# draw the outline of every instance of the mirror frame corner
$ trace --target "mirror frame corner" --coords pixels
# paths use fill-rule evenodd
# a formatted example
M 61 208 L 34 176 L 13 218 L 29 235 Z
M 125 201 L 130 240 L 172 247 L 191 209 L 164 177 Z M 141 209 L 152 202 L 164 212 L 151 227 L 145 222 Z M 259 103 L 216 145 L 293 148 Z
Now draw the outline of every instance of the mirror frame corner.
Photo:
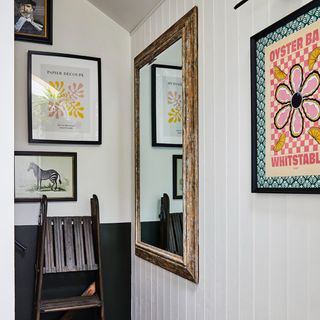
M 135 255 L 193 282 L 198 283 L 199 279 L 199 237 L 198 224 L 199 200 L 198 191 L 199 187 L 198 142 L 198 8 L 194 7 L 172 26 L 138 55 L 134 60 L 134 104 L 135 158 Z M 184 187 L 183 206 L 184 217 L 183 222 L 183 257 L 145 243 L 141 242 L 140 209 L 140 118 L 139 114 L 140 108 L 139 87 L 140 83 L 139 76 L 139 72 L 142 67 L 154 60 L 154 58 L 179 39 L 182 39 L 183 83 L 184 112 L 183 121 L 183 183 Z

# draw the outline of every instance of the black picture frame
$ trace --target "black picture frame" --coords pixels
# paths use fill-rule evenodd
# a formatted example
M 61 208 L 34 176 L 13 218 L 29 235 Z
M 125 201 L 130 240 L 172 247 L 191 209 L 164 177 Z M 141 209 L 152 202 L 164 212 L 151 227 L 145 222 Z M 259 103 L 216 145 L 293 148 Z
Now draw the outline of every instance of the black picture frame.
M 22 25 L 21 29 L 17 30 L 16 28 L 20 28 L 19 21 L 21 17 L 19 12 L 21 0 L 15 0 L 15 41 L 24 41 L 43 44 L 52 45 L 53 33 L 53 26 L 52 28 L 53 20 L 53 0 L 30 0 L 30 6 L 35 2 L 34 13 L 34 22 L 40 25 L 40 27 L 43 26 L 43 30 L 41 33 L 34 27 L 28 22 L 26 22 Z M 38 3 L 41 2 L 41 4 Z
M 278 103 L 277 90 L 266 91 L 273 84 L 277 88 L 282 84 L 290 85 L 291 73 L 295 64 L 303 65 L 302 60 L 297 53 L 293 59 L 293 54 L 302 48 L 307 48 L 307 36 L 302 35 L 315 23 L 320 23 L 320 1 L 316 0 L 309 3 L 251 37 L 250 41 L 251 45 L 251 168 L 251 193 L 285 193 L 314 194 L 320 192 L 320 173 L 312 174 L 290 175 L 280 167 L 277 175 L 266 174 L 269 168 L 283 163 L 278 161 L 283 161 L 284 167 L 294 166 L 298 148 L 291 148 L 290 141 L 295 147 L 299 138 L 293 139 L 291 128 L 287 133 L 287 126 L 291 126 L 291 121 L 293 114 L 293 98 L 287 103 L 290 110 L 287 123 L 281 128 L 276 119 L 278 112 L 282 106 L 277 110 L 274 117 L 267 108 L 272 108 L 273 104 Z M 299 43 L 294 45 L 297 50 L 292 49 L 291 57 L 288 49 L 285 54 L 280 51 L 272 53 L 273 46 L 285 46 L 286 39 Z M 302 74 L 300 89 L 301 91 L 304 82 L 312 71 L 302 67 Z M 268 130 L 276 130 L 270 128 L 275 128 L 281 132 L 280 138 L 272 140 Z M 274 56 L 274 63 L 267 65 L 273 68 L 266 69 L 266 60 L 272 61 Z M 293 169 L 300 168 L 303 161 L 299 160 L 299 165 Z M 282 61 L 282 59 L 287 58 L 286 63 L 282 66 Z M 302 101 L 298 108 L 302 108 L 304 97 L 302 97 Z M 319 87 L 315 92 L 318 100 Z M 270 85 L 269 77 L 275 81 Z M 296 92 L 290 87 L 293 96 Z M 273 151 L 274 156 L 272 160 L 270 155 Z M 300 130 L 304 130 L 304 121 Z M 274 91 L 274 96 L 267 94 Z M 277 156 L 277 152 L 285 153 Z M 316 149 L 317 143 L 313 143 Z M 311 54 L 309 53 L 309 62 Z
M 173 199 L 183 199 L 183 192 L 181 189 L 179 193 L 179 190 L 180 188 L 178 186 L 179 182 L 182 178 L 183 177 L 182 170 L 182 155 L 172 155 L 172 173 L 173 181 L 172 179 L 173 191 Z M 178 161 L 180 161 L 181 171 L 181 176 L 178 176 L 178 170 L 179 164 L 178 166 Z
M 42 195 L 46 194 L 48 198 L 48 201 L 77 201 L 77 152 L 54 152 L 32 151 L 15 151 L 15 175 L 14 179 L 15 183 L 15 202 L 40 202 Z M 46 164 L 47 168 L 41 168 L 39 161 L 42 157 L 42 164 Z M 62 192 L 62 196 L 53 196 L 55 192 Z M 59 164 L 54 165 L 54 159 L 57 163 L 57 158 L 61 158 Z M 46 172 L 40 174 L 37 165 L 42 170 Z M 45 179 L 37 179 L 43 174 Z M 47 184 L 43 188 L 42 181 Z M 18 174 L 23 170 L 23 175 Z M 55 168 L 57 165 L 60 169 Z M 71 187 L 67 187 L 71 184 Z M 50 163 L 50 158 L 52 158 Z
M 102 144 L 102 104 L 101 81 L 101 58 L 95 57 L 61 53 L 37 51 L 28 51 L 28 79 L 27 83 L 28 91 L 28 139 L 29 143 L 43 143 L 66 144 L 89 144 L 98 145 Z M 34 74 L 34 63 L 39 70 L 40 61 L 44 57 L 48 58 L 48 64 L 51 59 L 61 60 L 61 65 L 55 65 L 53 69 L 66 68 L 65 70 L 71 70 L 67 62 L 76 62 L 83 61 L 83 68 L 93 63 L 90 71 L 95 74 L 94 80 L 95 84 L 94 87 L 89 80 L 92 79 L 88 76 L 86 80 L 88 83 L 86 90 L 94 89 L 94 93 L 90 91 L 90 97 L 94 96 L 95 100 L 90 106 L 90 116 L 93 118 L 86 121 L 92 126 L 96 128 L 91 128 L 92 132 L 88 133 L 94 137 L 84 139 L 82 134 L 79 132 L 79 139 L 77 136 L 77 126 L 74 126 L 75 130 L 70 132 L 68 122 L 56 125 L 57 132 L 60 136 L 59 129 L 64 130 L 69 137 L 57 138 L 52 133 L 50 138 L 41 135 L 41 131 L 32 129 L 35 122 L 34 116 L 39 114 L 33 110 L 34 106 L 33 101 L 32 82 L 32 78 Z M 55 75 L 61 80 L 64 74 L 79 74 L 77 73 L 63 72 L 59 71 L 59 75 Z M 52 102 L 48 101 L 47 104 L 43 104 L 44 108 L 48 108 Z M 43 110 L 48 113 L 45 117 L 48 119 L 50 115 L 49 110 Z M 39 60 L 37 64 L 32 61 L 37 58 Z M 39 136 L 35 137 L 34 135 L 35 131 Z M 67 115 L 69 110 L 64 110 Z M 79 116 L 77 120 L 82 121 Z M 42 118 L 37 122 L 42 122 Z M 78 70 L 82 70 L 80 66 Z M 47 86 L 51 87 L 46 83 Z
M 151 67 L 151 108 L 152 108 L 151 112 L 152 120 L 151 118 L 152 128 L 152 146 L 155 147 L 182 147 L 182 143 L 164 143 L 160 141 L 160 137 L 157 136 L 157 107 L 158 109 L 157 100 L 157 94 L 156 90 L 157 86 L 157 70 L 161 69 L 178 70 L 182 70 L 182 67 L 178 66 L 167 65 L 159 64 L 153 64 Z M 181 82 L 182 84 L 182 80 L 181 78 Z M 182 95 L 181 98 L 182 100 Z

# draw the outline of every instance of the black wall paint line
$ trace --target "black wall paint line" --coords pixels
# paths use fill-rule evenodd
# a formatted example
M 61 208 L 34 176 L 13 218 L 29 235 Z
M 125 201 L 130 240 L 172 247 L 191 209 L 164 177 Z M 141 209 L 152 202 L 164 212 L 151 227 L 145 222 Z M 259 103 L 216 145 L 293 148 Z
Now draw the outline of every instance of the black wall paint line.
M 105 302 L 106 319 L 111 320 L 131 320 L 131 223 L 119 223 L 117 224 L 101 224 L 101 238 L 102 262 Z M 15 283 L 16 315 L 15 320 L 33 320 L 32 315 L 34 283 L 34 269 L 36 249 L 37 226 L 15 226 L 15 238 L 28 248 L 24 254 L 19 248 L 16 248 L 15 261 Z M 53 275 L 46 275 L 45 284 L 45 296 L 47 297 L 80 295 L 92 281 L 92 274 L 80 272 L 78 273 L 68 273 Z M 95 319 L 94 310 L 77 312 L 75 320 L 82 320 Z M 41 319 L 48 320 L 59 319 L 62 314 L 56 314 L 44 315 Z

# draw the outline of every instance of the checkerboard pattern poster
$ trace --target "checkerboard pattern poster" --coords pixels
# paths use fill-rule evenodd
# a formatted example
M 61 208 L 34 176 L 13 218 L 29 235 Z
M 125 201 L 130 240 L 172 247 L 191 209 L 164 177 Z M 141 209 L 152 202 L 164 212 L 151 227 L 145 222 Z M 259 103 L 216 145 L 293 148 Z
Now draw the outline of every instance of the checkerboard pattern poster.
M 265 158 L 265 177 L 287 177 L 320 175 L 320 121 L 320 92 L 319 88 L 320 82 L 320 20 L 315 22 L 265 47 Z

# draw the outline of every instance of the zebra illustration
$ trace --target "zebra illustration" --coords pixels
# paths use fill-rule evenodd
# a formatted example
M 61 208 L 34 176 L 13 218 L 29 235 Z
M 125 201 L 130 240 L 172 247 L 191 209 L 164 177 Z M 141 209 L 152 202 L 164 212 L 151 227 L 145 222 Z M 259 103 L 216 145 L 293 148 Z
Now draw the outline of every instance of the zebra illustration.
M 38 165 L 33 162 L 32 161 L 29 165 L 27 172 L 28 171 L 33 170 L 34 175 L 37 181 L 37 190 L 41 191 L 41 186 L 42 180 L 50 180 L 52 183 L 51 190 L 55 191 L 56 189 L 57 191 L 57 179 L 61 185 L 61 179 L 60 175 L 56 170 L 52 169 L 46 170 L 42 170 Z

